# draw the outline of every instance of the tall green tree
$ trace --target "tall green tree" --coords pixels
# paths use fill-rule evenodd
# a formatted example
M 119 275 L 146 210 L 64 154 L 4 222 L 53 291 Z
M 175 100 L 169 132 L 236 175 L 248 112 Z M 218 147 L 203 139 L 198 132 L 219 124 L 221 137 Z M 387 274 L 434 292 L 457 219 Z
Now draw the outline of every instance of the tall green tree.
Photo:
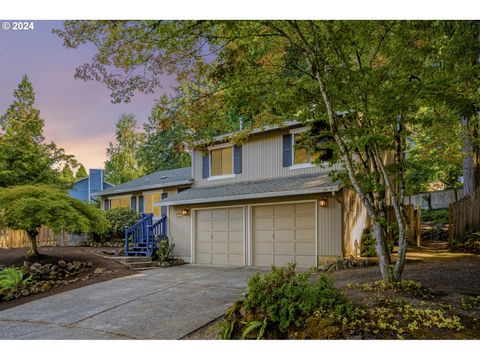
M 71 168 L 68 164 L 65 164 L 62 170 L 62 178 L 66 183 L 71 184 L 73 183 L 75 179 L 74 176 L 73 172 Z
M 93 42 L 99 50 L 92 63 L 82 65 L 77 72 L 79 78 L 100 80 L 111 89 L 113 102 L 129 101 L 136 90 L 150 92 L 155 89 L 164 73 L 176 74 L 180 84 L 172 101 L 176 119 L 196 131 L 215 126 L 219 129 L 235 115 L 249 121 L 253 126 L 280 123 L 287 119 L 294 119 L 307 124 L 318 123 L 327 125 L 311 127 L 310 138 L 332 139 L 326 146 L 335 152 L 331 162 L 339 162 L 342 169 L 332 175 L 341 179 L 344 185 L 357 193 L 372 220 L 382 277 L 385 281 L 400 280 L 404 267 L 408 234 L 401 208 L 405 192 L 407 138 L 414 126 L 421 126 L 426 119 L 418 114 L 425 101 L 445 101 L 445 92 L 435 93 L 439 83 L 439 74 L 444 74 L 446 65 L 441 60 L 443 47 L 451 46 L 452 37 L 443 42 L 445 34 L 437 30 L 444 27 L 443 22 L 399 21 L 198 21 L 72 22 L 64 23 L 64 29 L 56 31 L 67 47 L 76 47 L 85 42 Z M 388 203 L 393 206 L 399 234 L 397 262 L 391 263 L 386 240 L 386 216 Z M 111 63 L 124 74 L 108 71 Z M 238 141 L 249 135 L 247 128 Z M 132 72 L 142 66 L 144 72 Z
M 76 172 L 75 177 L 76 180 L 84 178 L 88 176 L 88 174 L 83 164 L 80 164 Z
M 170 110 L 163 106 L 167 103 L 165 99 L 156 104 L 151 113 L 148 123 L 144 125 L 145 135 L 145 141 L 142 146 L 140 152 L 141 163 L 146 173 L 183 167 L 190 165 L 190 155 L 187 150 L 188 134 L 188 129 L 183 123 L 172 121 L 173 117 Z
M 107 159 L 105 163 L 105 176 L 106 180 L 114 184 L 118 184 L 126 182 L 144 175 L 144 170 L 139 161 L 139 152 L 144 140 L 144 134 L 138 132 L 136 119 L 133 114 L 122 114 L 116 125 L 115 139 L 115 143 L 110 142 L 107 151 Z
M 14 93 L 14 100 L 0 120 L 0 187 L 12 186 L 22 184 L 51 184 L 55 186 L 64 187 L 69 185 L 62 178 L 60 169 L 66 164 L 75 166 L 76 162 L 73 156 L 65 154 L 64 150 L 53 143 L 46 143 L 43 135 L 44 121 L 40 116 L 40 111 L 34 107 L 35 97 L 32 85 L 25 74 Z
M 74 233 L 86 233 L 92 231 L 99 233 L 105 232 L 109 225 L 105 218 L 105 214 L 94 206 L 73 198 L 64 190 L 45 185 L 22 185 L 6 188 L 0 188 L 0 229 L 7 228 L 26 231 L 32 246 L 29 255 L 38 256 L 38 251 L 36 239 L 39 229 L 43 225 L 59 232 L 65 230 Z

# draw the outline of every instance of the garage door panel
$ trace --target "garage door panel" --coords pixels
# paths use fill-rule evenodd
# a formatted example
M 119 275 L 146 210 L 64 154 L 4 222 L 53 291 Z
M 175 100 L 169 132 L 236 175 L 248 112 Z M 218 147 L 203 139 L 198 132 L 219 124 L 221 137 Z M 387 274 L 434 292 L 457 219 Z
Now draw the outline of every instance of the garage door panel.
M 197 232 L 197 242 L 211 242 L 211 232 L 205 232 L 201 231 L 203 232 Z
M 315 204 L 313 203 L 298 203 L 300 204 L 295 204 L 295 212 L 297 215 L 300 214 L 315 214 Z
M 294 236 L 294 231 L 293 229 L 285 230 L 282 229 L 278 230 L 275 229 L 274 232 L 274 242 L 293 242 Z
M 212 215 L 212 219 L 217 220 L 224 220 L 228 219 L 228 209 L 213 209 L 212 211 L 211 209 Z
M 295 226 L 298 228 L 304 228 L 311 229 L 315 229 L 315 220 L 314 216 L 303 215 L 301 216 L 296 216 L 295 219 Z
M 274 215 L 275 217 L 280 216 L 291 216 L 294 212 L 294 205 L 292 204 L 285 204 L 281 205 L 275 205 L 274 208 Z
M 211 255 L 210 253 L 206 254 L 202 253 L 197 253 L 196 259 L 196 263 L 201 264 L 211 264 Z
M 294 262 L 294 256 L 292 255 L 275 255 L 274 258 L 273 265 L 278 266 L 283 266 L 290 262 Z
M 253 264 L 261 266 L 268 266 L 272 265 L 273 261 L 273 257 L 272 254 L 266 255 L 259 254 L 255 254 L 254 256 L 253 254 Z
M 228 264 L 231 265 L 243 265 L 243 255 L 231 254 L 229 254 L 228 259 Z
M 212 245 L 212 252 L 214 253 L 218 253 L 227 254 L 228 252 L 228 243 L 219 243 L 213 242 Z
M 198 253 L 210 253 L 212 249 L 212 247 L 211 243 L 207 243 L 199 242 L 197 244 L 197 249 Z
M 261 218 L 255 218 L 254 222 L 255 230 L 263 230 L 265 229 L 270 230 L 273 226 L 273 217 L 267 218 L 263 218 L 259 217 Z
M 213 220 L 212 223 L 212 230 L 215 231 L 228 231 L 228 220 Z
M 289 243 L 275 243 L 274 246 L 274 251 L 275 255 L 279 254 L 284 255 L 293 254 L 295 251 L 295 247 L 293 243 L 293 242 Z
M 313 243 L 305 243 L 297 242 L 295 245 L 295 251 L 296 255 L 310 255 L 315 253 L 315 244 Z
M 244 240 L 243 231 L 233 231 L 228 233 L 229 238 L 229 242 L 238 243 L 243 243 Z
M 243 243 L 229 243 L 228 246 L 228 251 L 231 256 L 233 254 L 238 255 L 242 255 L 243 253 Z
M 297 266 L 304 267 L 310 267 L 314 266 L 315 262 L 315 256 L 311 255 L 307 256 L 301 256 L 297 255 L 295 258 L 296 260 Z
M 243 219 L 243 208 L 232 208 L 228 209 L 228 217 L 231 219 Z
M 212 262 L 210 263 L 217 265 L 228 265 L 228 254 L 218 254 L 212 253 L 211 258 L 212 256 Z
M 200 220 L 210 220 L 211 218 L 211 211 L 209 210 L 198 210 L 197 212 L 196 210 L 197 217 L 197 221 Z
M 295 240 L 298 241 L 311 242 L 315 242 L 315 230 L 313 229 L 302 229 L 298 230 L 295 230 Z
M 272 254 L 273 252 L 273 245 L 271 242 L 267 243 L 256 242 L 254 245 L 254 250 L 255 254 L 263 255 L 268 254 Z
M 230 219 L 228 225 L 230 231 L 233 231 L 238 230 L 243 231 L 243 228 L 244 224 L 243 219 Z
M 203 264 L 228 265 L 242 265 L 244 262 L 244 222 L 243 218 L 244 210 L 242 206 L 238 208 L 212 209 L 196 210 L 195 242 L 196 255 L 195 259 L 196 263 Z
M 272 242 L 273 237 L 272 236 L 272 231 L 270 230 L 262 230 L 260 231 L 258 230 L 254 232 L 254 238 L 256 242 L 266 242 L 264 241 Z
M 315 203 L 282 204 L 269 206 L 254 206 L 252 213 L 254 226 L 252 243 L 252 259 L 254 265 L 266 266 L 271 265 L 282 266 L 290 262 L 295 262 L 298 266 L 305 267 L 315 266 L 316 234 Z
M 294 226 L 294 217 L 292 216 L 283 216 L 281 217 L 275 217 L 273 226 L 277 229 L 282 229 L 282 228 L 286 229 L 293 228 Z

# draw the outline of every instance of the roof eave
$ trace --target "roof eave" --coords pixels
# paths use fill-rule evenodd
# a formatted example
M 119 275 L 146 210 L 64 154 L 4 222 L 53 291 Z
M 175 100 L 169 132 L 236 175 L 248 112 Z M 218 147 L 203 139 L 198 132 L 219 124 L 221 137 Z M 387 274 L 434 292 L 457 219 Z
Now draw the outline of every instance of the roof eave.
M 168 187 L 184 185 L 189 185 L 193 183 L 193 179 L 185 180 L 174 182 L 162 184 L 153 184 L 151 185 L 132 188 L 122 189 L 115 189 L 118 191 L 109 191 L 110 189 L 101 192 L 93 193 L 92 192 L 92 196 L 118 195 L 133 192 L 147 190 L 158 189 L 162 189 Z M 116 188 L 113 186 L 112 190 Z
M 283 191 L 263 193 L 237 195 L 220 197 L 210 198 L 193 199 L 173 201 L 166 200 L 161 202 L 163 206 L 182 205 L 187 205 L 220 202 L 265 198 L 284 196 L 304 195 L 321 193 L 336 192 L 340 190 L 340 185 L 333 185 L 320 188 L 297 190 Z

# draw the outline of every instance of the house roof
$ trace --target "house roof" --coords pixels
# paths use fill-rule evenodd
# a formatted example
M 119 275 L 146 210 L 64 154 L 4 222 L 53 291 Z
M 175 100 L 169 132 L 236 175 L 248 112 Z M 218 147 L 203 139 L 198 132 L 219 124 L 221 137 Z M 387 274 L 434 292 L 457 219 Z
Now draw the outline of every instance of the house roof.
M 195 204 L 227 201 L 247 199 L 297 195 L 320 193 L 338 191 L 340 188 L 339 182 L 333 182 L 326 173 L 317 173 L 276 178 L 261 180 L 240 182 L 217 186 L 212 186 L 193 188 L 184 191 L 171 196 L 160 202 L 164 205 L 172 205 Z
M 249 134 L 250 135 L 258 134 L 276 130 L 281 129 L 289 128 L 295 126 L 303 124 L 297 121 L 289 120 L 279 124 L 271 125 L 267 125 L 257 128 L 252 129 Z M 229 141 L 231 137 L 242 132 L 246 130 L 245 128 L 244 130 L 240 130 L 215 136 L 209 139 L 204 140 L 200 140 L 194 143 L 194 147 L 199 147 L 215 143 L 219 143 Z
M 176 169 L 159 171 L 133 180 L 107 189 L 99 192 L 93 193 L 94 196 L 105 195 L 113 195 L 137 191 L 161 188 L 180 185 L 184 185 L 193 183 L 191 167 L 185 167 Z

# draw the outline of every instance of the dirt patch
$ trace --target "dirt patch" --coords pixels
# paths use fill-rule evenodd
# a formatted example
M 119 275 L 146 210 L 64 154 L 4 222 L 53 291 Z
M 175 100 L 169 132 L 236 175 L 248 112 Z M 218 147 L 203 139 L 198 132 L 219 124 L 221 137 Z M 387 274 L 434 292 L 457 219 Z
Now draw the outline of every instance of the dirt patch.
M 99 275 L 93 276 L 84 281 L 80 280 L 76 282 L 68 284 L 64 284 L 52 288 L 46 292 L 34 294 L 14 300 L 0 303 L 0 311 L 42 298 L 63 292 L 100 282 L 134 274 L 135 271 L 113 260 L 104 258 L 93 254 L 92 251 L 106 250 L 105 251 L 113 250 L 115 248 L 70 247 L 39 247 L 40 256 L 33 258 L 26 258 L 27 249 L 23 248 L 9 249 L 0 249 L 0 266 L 12 266 L 21 267 L 25 261 L 29 261 L 30 263 L 37 262 L 43 265 L 49 263 L 57 264 L 61 259 L 67 262 L 78 261 L 87 263 L 92 262 L 94 266 L 69 279 L 81 279 L 94 272 L 98 268 L 104 269 L 104 272 Z

